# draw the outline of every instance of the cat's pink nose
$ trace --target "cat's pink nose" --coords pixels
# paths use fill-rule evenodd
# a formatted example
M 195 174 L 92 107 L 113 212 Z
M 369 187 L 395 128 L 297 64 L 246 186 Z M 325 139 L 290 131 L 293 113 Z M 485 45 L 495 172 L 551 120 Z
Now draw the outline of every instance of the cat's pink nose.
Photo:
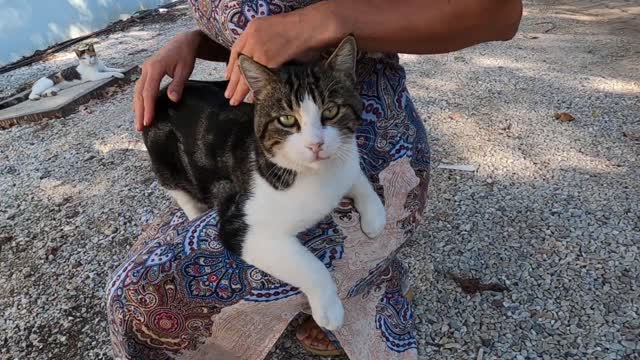
M 322 147 L 324 144 L 323 142 L 320 142 L 316 143 L 308 144 L 306 147 L 311 150 L 314 154 L 318 154 L 322 149 Z

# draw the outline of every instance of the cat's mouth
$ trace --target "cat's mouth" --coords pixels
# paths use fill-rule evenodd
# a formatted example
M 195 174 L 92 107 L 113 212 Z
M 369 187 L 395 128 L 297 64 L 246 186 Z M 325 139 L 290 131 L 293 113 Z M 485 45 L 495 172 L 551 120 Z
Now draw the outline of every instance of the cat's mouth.
M 319 154 L 315 154 L 315 158 L 310 162 L 313 162 L 311 163 L 318 162 L 330 159 L 330 156 L 324 156 Z

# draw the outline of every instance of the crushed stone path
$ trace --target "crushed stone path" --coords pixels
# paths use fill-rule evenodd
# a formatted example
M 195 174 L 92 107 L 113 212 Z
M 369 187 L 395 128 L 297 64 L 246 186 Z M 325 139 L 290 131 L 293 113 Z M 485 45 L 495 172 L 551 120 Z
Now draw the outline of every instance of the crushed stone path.
M 401 254 L 411 269 L 421 359 L 635 359 L 640 357 L 640 143 L 640 94 L 638 1 L 547 1 L 528 1 L 520 33 L 510 42 L 484 44 L 452 54 L 432 56 L 402 56 L 416 107 L 429 128 L 434 164 L 468 164 L 478 169 L 470 172 L 434 168 L 425 223 Z M 139 133 L 133 131 L 132 90 L 130 86 L 92 103 L 66 118 L 36 125 L 18 126 L 0 133 L 0 359 L 110 359 L 110 349 L 104 302 L 106 280 L 140 232 L 141 226 L 172 203 L 155 182 Z M 176 33 L 196 26 L 186 17 L 172 23 L 146 25 L 102 38 L 98 49 L 116 65 L 139 63 Z M 267 359 L 321 359 L 305 353 L 295 341 L 292 324 Z M 63 66 L 71 60 L 62 56 L 0 77 L 0 84 L 18 85 L 36 72 Z M 510 288 L 507 292 L 464 293 L 450 275 L 477 277 L 482 283 L 498 283 Z M 223 66 L 198 62 L 194 75 L 198 79 L 222 78 Z M 552 116 L 556 112 L 569 112 L 576 120 L 561 123 Z

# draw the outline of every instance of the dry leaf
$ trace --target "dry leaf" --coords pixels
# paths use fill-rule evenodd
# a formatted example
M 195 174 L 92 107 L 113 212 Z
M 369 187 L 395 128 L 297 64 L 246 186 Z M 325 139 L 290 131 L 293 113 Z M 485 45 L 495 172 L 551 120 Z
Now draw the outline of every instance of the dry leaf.
M 440 221 L 447 221 L 449 217 L 449 215 L 448 213 L 444 211 L 440 211 L 440 212 L 435 213 L 435 218 Z
M 43 121 L 35 130 L 35 132 L 39 132 L 47 129 L 50 127 L 50 123 L 47 120 L 49 119 L 45 119 L 41 120 Z
M 114 86 L 113 86 L 106 88 L 104 91 L 104 95 L 108 97 L 112 97 L 113 95 L 118 93 L 118 89 Z
M 475 278 L 460 277 L 452 273 L 448 274 L 456 283 L 461 288 L 463 292 L 470 294 L 474 294 L 479 292 L 488 291 L 499 292 L 510 291 L 506 286 L 496 283 L 491 283 L 485 284 L 481 283 L 479 279 Z
M 83 105 L 79 107 L 79 111 L 84 114 L 91 114 L 93 112 L 91 108 L 90 107 L 86 105 Z
M 570 122 L 575 120 L 575 117 L 569 113 L 567 112 L 557 112 L 554 114 L 554 118 L 559 121 L 562 122 Z
M 454 112 L 449 115 L 449 119 L 458 121 L 461 120 L 462 120 L 463 116 L 460 112 Z
M 5 234 L 0 234 L 0 247 L 7 244 L 11 242 L 15 239 L 13 235 Z
M 467 164 L 441 164 L 436 167 L 439 169 L 455 170 L 460 171 L 469 172 L 473 172 L 477 170 L 477 167 L 473 165 Z
M 60 246 L 55 245 L 57 246 L 52 246 L 47 249 L 47 253 L 46 251 L 47 256 L 53 256 L 55 257 L 60 249 Z
M 632 141 L 640 142 L 640 133 L 637 133 L 623 132 L 623 136 L 627 138 Z

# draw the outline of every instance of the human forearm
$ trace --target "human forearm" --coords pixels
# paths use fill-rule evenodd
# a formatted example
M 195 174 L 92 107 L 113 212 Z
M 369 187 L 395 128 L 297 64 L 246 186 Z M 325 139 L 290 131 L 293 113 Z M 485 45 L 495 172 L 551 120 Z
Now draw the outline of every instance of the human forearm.
M 399 0 L 392 2 L 385 0 L 327 0 L 303 9 L 307 24 L 314 21 L 326 23 L 327 30 L 322 39 L 335 43 L 351 32 L 356 36 L 360 48 L 368 51 L 379 52 L 398 52 L 420 54 L 442 53 L 457 50 L 487 41 L 508 40 L 515 35 L 521 18 L 522 6 L 521 0 Z
M 210 38 L 203 32 L 199 30 L 194 31 L 190 32 L 190 36 L 197 42 L 197 46 L 196 57 L 205 60 L 217 62 L 226 62 L 229 57 L 229 50 L 223 46 L 219 44 Z
M 232 106 L 241 103 L 249 92 L 249 88 L 237 65 L 239 55 L 243 54 L 268 67 L 277 68 L 288 61 L 313 59 L 324 49 L 337 45 L 347 34 L 355 34 L 359 48 L 371 52 L 390 52 L 424 54 L 442 53 L 457 50 L 483 42 L 511 39 L 517 31 L 522 11 L 521 0 L 398 0 L 391 2 L 387 0 L 327 0 L 287 13 L 253 19 L 233 45 L 225 76 L 230 80 L 225 93 Z

